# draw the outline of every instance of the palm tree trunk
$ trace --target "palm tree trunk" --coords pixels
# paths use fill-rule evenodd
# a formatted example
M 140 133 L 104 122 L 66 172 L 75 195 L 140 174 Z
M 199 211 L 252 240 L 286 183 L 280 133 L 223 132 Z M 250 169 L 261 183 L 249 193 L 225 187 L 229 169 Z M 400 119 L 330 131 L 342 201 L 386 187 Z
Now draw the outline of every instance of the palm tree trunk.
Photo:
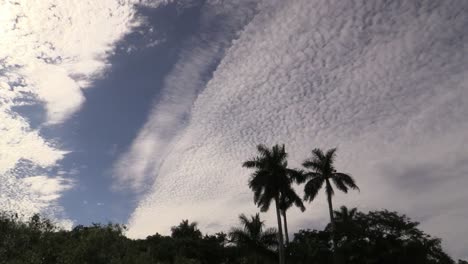
M 289 245 L 289 240 L 288 227 L 287 223 L 286 210 L 284 210 L 282 211 L 284 223 L 284 229 L 286 241 L 286 246 Z
M 331 232 L 333 247 L 333 255 L 334 263 L 337 264 L 339 263 L 337 252 L 337 245 L 335 233 L 336 228 L 333 213 L 333 211 L 332 196 L 330 191 L 327 190 L 331 190 L 331 186 L 329 181 L 327 178 L 326 182 L 327 192 L 327 197 L 329 209 L 330 219 L 331 226 L 332 232 Z
M 278 242 L 279 260 L 279 264 L 285 264 L 284 248 L 283 237 L 282 228 L 282 224 L 280 212 L 279 207 L 279 199 L 278 194 L 275 198 L 276 212 L 277 216 L 278 228 Z

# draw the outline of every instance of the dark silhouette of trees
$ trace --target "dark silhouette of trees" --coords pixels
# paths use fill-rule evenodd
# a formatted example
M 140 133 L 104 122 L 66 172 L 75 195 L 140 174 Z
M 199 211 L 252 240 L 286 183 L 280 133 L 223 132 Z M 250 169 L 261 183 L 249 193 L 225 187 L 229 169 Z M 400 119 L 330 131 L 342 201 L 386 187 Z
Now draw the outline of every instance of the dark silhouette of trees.
M 454 260 L 443 251 L 440 239 L 432 237 L 418 228 L 419 223 L 413 221 L 406 216 L 386 210 L 363 212 L 342 206 L 337 211 L 333 211 L 332 198 L 334 191 L 332 183 L 340 190 L 346 193 L 349 189 L 359 189 L 349 174 L 337 172 L 334 166 L 336 148 L 323 153 L 320 149 L 313 149 L 311 158 L 304 161 L 303 166 L 309 170 L 305 172 L 288 168 L 287 157 L 284 145 L 275 145 L 270 149 L 260 144 L 257 149 L 260 155 L 243 163 L 244 167 L 256 169 L 249 178 L 249 186 L 254 193 L 254 201 L 261 211 L 268 211 L 271 201 L 275 202 L 278 230 L 267 228 L 258 213 L 250 217 L 240 214 L 239 219 L 242 226 L 231 229 L 229 233 L 203 234 L 198 228 L 197 223 L 183 220 L 176 226 L 172 227 L 170 236 L 155 234 L 143 239 L 132 240 L 125 236 L 126 227 L 118 224 L 93 224 L 89 226 L 78 225 L 71 230 L 62 230 L 51 221 L 38 215 L 34 215 L 28 219 L 11 213 L 0 213 L 0 264 L 42 264 L 46 263 L 69 264 L 139 264 L 144 263 L 173 264 L 242 264 L 249 263 L 262 264 L 279 263 L 275 261 L 277 252 L 281 264 L 285 263 L 285 257 L 282 230 L 284 219 L 284 228 L 286 235 L 289 264 L 330 264 L 340 262 L 350 264 L 455 264 Z M 325 186 L 331 222 L 322 230 L 300 230 L 294 234 L 293 240 L 289 242 L 286 211 L 294 205 L 304 210 L 303 202 L 294 190 L 292 183 L 305 183 L 304 199 L 310 202 L 314 200 L 321 188 Z M 457 264 L 468 264 L 466 260 L 458 260 Z
M 258 215 L 250 217 L 240 216 L 242 227 L 231 229 L 229 235 L 218 233 L 211 235 L 204 234 L 192 223 L 186 220 L 174 228 L 171 236 L 156 234 L 143 239 L 132 240 L 124 236 L 125 227 L 117 224 L 78 226 L 69 231 L 59 229 L 52 222 L 37 215 L 24 222 L 13 214 L 0 214 L 0 264 L 39 264 L 50 263 L 65 264 L 102 263 L 125 264 L 159 263 L 166 264 L 186 264 L 190 263 L 209 264 L 235 264 L 248 263 L 269 264 L 277 263 L 274 250 L 278 247 L 274 230 L 266 227 Z M 335 211 L 336 223 L 336 241 L 344 262 L 348 264 L 456 264 L 443 250 L 440 240 L 425 233 L 418 228 L 418 223 L 401 214 L 384 210 L 365 213 L 343 207 L 339 211 Z M 288 264 L 333 264 L 333 253 L 331 223 L 322 230 L 300 230 L 294 236 L 288 247 Z M 459 259 L 458 264 L 464 264 L 467 262 Z
M 326 230 L 324 231 L 311 230 L 307 229 L 308 230 L 300 230 L 295 234 L 293 239 L 288 248 L 290 255 L 290 262 L 300 264 L 321 264 L 332 263 L 332 252 L 330 242 L 331 237 L 330 232 Z
M 278 239 L 279 263 L 284 264 L 285 260 L 283 236 L 280 206 L 280 198 L 282 193 L 294 192 L 291 185 L 294 178 L 298 176 L 297 171 L 288 168 L 287 159 L 287 154 L 284 145 L 275 145 L 270 149 L 263 145 L 258 145 L 257 149 L 260 155 L 243 163 L 243 167 L 255 169 L 249 180 L 249 186 L 254 193 L 254 202 L 259 207 L 262 212 L 268 211 L 271 201 L 275 201 L 278 227 Z
M 337 172 L 334 166 L 334 162 L 336 157 L 336 148 L 330 149 L 325 154 L 322 150 L 315 148 L 317 149 L 312 150 L 312 156 L 308 159 L 304 161 L 302 165 L 309 170 L 305 174 L 305 180 L 307 181 L 304 188 L 304 200 L 311 202 L 315 199 L 324 184 L 326 192 L 329 210 L 332 234 L 332 239 L 335 250 L 336 248 L 336 242 L 334 238 L 335 226 L 333 211 L 332 197 L 334 194 L 334 190 L 332 186 L 331 181 L 333 182 L 337 189 L 346 193 L 350 188 L 360 190 L 351 176 L 345 173 Z
M 189 223 L 189 221 L 187 220 L 182 220 L 182 222 L 177 226 L 173 226 L 171 229 L 171 237 L 174 238 L 181 238 L 198 239 L 202 237 L 202 233 L 198 230 L 196 222 Z
M 346 209 L 337 214 L 337 219 L 336 240 L 341 253 L 347 263 L 351 264 L 358 263 L 377 263 L 387 264 L 394 263 L 403 263 L 450 264 L 455 262 L 442 250 L 439 239 L 433 238 L 417 228 L 419 223 L 412 221 L 404 215 L 399 215 L 398 213 L 385 210 L 381 211 L 372 211 L 366 214 L 364 213 Z M 330 225 L 325 229 L 330 231 Z
M 337 230 L 349 233 L 351 233 L 355 231 L 357 227 L 356 224 L 355 218 L 357 214 L 357 208 L 348 209 L 346 206 L 341 206 L 339 211 L 334 210 L 334 215 L 336 227 Z
M 232 242 L 243 251 L 248 263 L 269 263 L 273 261 L 273 257 L 275 254 L 273 250 L 278 246 L 277 239 L 277 231 L 273 228 L 265 228 L 265 223 L 260 218 L 259 212 L 255 216 L 251 216 L 249 220 L 243 213 L 239 217 L 242 228 L 234 228 L 230 231 L 229 236 Z

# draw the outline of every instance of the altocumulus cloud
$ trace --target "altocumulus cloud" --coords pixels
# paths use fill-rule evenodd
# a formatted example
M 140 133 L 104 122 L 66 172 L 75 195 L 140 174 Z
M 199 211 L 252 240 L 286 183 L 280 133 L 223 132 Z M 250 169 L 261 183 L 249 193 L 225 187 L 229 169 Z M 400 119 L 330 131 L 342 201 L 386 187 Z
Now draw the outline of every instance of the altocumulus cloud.
M 0 42 L 2 47 L 0 51 L 0 161 L 0 204 L 3 209 L 20 211 L 27 215 L 38 212 L 59 216 L 61 209 L 57 202 L 63 192 L 71 188 L 75 182 L 60 175 L 52 175 L 53 169 L 66 153 L 55 141 L 43 137 L 40 132 L 41 125 L 60 125 L 78 110 L 84 101 L 82 90 L 91 86 L 92 81 L 102 75 L 108 66 L 107 57 L 112 53 L 115 43 L 136 25 L 143 22 L 135 19 L 135 4 L 150 4 L 143 1 L 116 1 L 110 0 L 85 2 L 72 0 L 62 1 L 45 0 L 37 1 L 14 1 L 0 0 Z M 46 115 L 39 126 L 32 126 L 30 116 L 16 112 L 19 106 L 43 106 Z M 151 5 L 157 6 L 160 1 L 152 1 Z
M 133 190 L 139 192 L 144 191 L 154 174 L 159 168 L 188 123 L 192 105 L 198 94 L 205 87 L 207 76 L 222 57 L 232 40 L 245 24 L 249 22 L 255 13 L 257 4 L 252 0 L 240 0 L 233 3 L 214 1 L 207 1 L 200 10 L 200 31 L 183 44 L 184 48 L 179 56 L 179 60 L 165 79 L 161 97 L 152 110 L 147 122 L 139 132 L 129 151 L 123 155 L 115 165 L 115 173 L 117 181 L 116 188 L 129 187 Z M 180 1 L 175 3 L 181 8 L 187 8 L 197 4 L 197 1 Z
M 131 217 L 129 235 L 142 236 L 158 231 L 165 233 L 183 217 L 198 221 L 204 230 L 211 232 L 233 225 L 239 212 L 254 212 L 252 196 L 246 184 L 250 172 L 240 167 L 243 160 L 255 155 L 255 144 L 286 143 L 292 166 L 298 166 L 314 147 L 328 148 L 338 146 L 338 168 L 354 175 L 362 190 L 360 194 L 337 195 L 335 205 L 358 206 L 363 210 L 382 208 L 399 210 L 422 222 L 422 228 L 443 238 L 445 247 L 455 256 L 466 257 L 468 253 L 464 247 L 468 233 L 465 221 L 468 216 L 467 195 L 468 127 L 468 45 L 468 3 L 463 1 L 266 1 L 259 3 L 256 15 L 240 32 L 224 54 L 211 79 L 199 91 L 193 102 L 185 102 L 190 117 L 170 125 L 178 126 L 185 121 L 184 129 L 170 142 L 170 151 L 162 150 L 167 156 L 162 160 L 157 154 L 159 149 L 131 148 L 129 155 L 145 157 L 147 163 L 155 162 L 159 166 L 150 170 L 134 170 L 138 179 L 148 174 L 156 178 L 152 189 L 141 202 Z M 317 227 L 326 223 L 325 199 L 321 197 L 303 213 L 292 210 L 290 219 L 293 231 L 300 227 Z M 151 119 L 171 111 L 156 107 L 146 127 L 151 127 Z M 159 135 L 144 129 L 145 140 L 160 141 Z M 274 224 L 273 213 L 267 213 L 269 223 Z M 134 144 L 140 145 L 141 135 Z

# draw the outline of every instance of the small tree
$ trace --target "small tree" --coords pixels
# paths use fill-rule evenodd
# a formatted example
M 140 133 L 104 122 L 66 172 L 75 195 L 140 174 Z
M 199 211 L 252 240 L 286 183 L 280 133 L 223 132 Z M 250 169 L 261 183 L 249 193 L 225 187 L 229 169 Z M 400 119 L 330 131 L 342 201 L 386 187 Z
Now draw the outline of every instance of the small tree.
M 242 228 L 234 228 L 230 231 L 229 236 L 232 242 L 249 255 L 251 263 L 258 263 L 263 260 L 271 260 L 274 254 L 272 250 L 278 245 L 276 240 L 277 234 L 276 230 L 273 228 L 265 228 L 264 220 L 262 222 L 258 213 L 255 215 L 250 217 L 250 219 L 243 214 L 239 216 Z

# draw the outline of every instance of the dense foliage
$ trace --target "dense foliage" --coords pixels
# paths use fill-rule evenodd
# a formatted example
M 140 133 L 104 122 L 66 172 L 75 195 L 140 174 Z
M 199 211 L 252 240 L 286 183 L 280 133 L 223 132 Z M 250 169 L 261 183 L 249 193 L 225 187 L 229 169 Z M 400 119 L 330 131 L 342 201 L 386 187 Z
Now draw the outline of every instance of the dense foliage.
M 258 215 L 248 217 L 241 214 L 239 227 L 233 227 L 227 234 L 202 235 L 196 224 L 185 220 L 171 229 L 171 236 L 156 234 L 141 240 L 131 240 L 124 236 L 125 228 L 117 224 L 78 226 L 68 231 L 58 229 L 53 223 L 36 215 L 26 221 L 20 221 L 16 215 L 2 214 L 0 218 L 0 263 L 18 264 L 61 263 L 65 264 L 138 263 L 204 263 L 208 264 L 231 263 L 276 263 L 275 252 L 277 248 L 274 229 L 265 227 Z M 335 211 L 338 254 L 346 263 L 436 263 L 445 264 L 456 263 L 441 249 L 440 240 L 433 238 L 418 229 L 418 223 L 412 221 L 408 218 L 395 212 L 383 211 L 359 212 L 342 207 L 340 211 Z M 323 230 L 301 230 L 295 234 L 286 251 L 287 263 L 332 263 L 332 248 L 330 225 Z

